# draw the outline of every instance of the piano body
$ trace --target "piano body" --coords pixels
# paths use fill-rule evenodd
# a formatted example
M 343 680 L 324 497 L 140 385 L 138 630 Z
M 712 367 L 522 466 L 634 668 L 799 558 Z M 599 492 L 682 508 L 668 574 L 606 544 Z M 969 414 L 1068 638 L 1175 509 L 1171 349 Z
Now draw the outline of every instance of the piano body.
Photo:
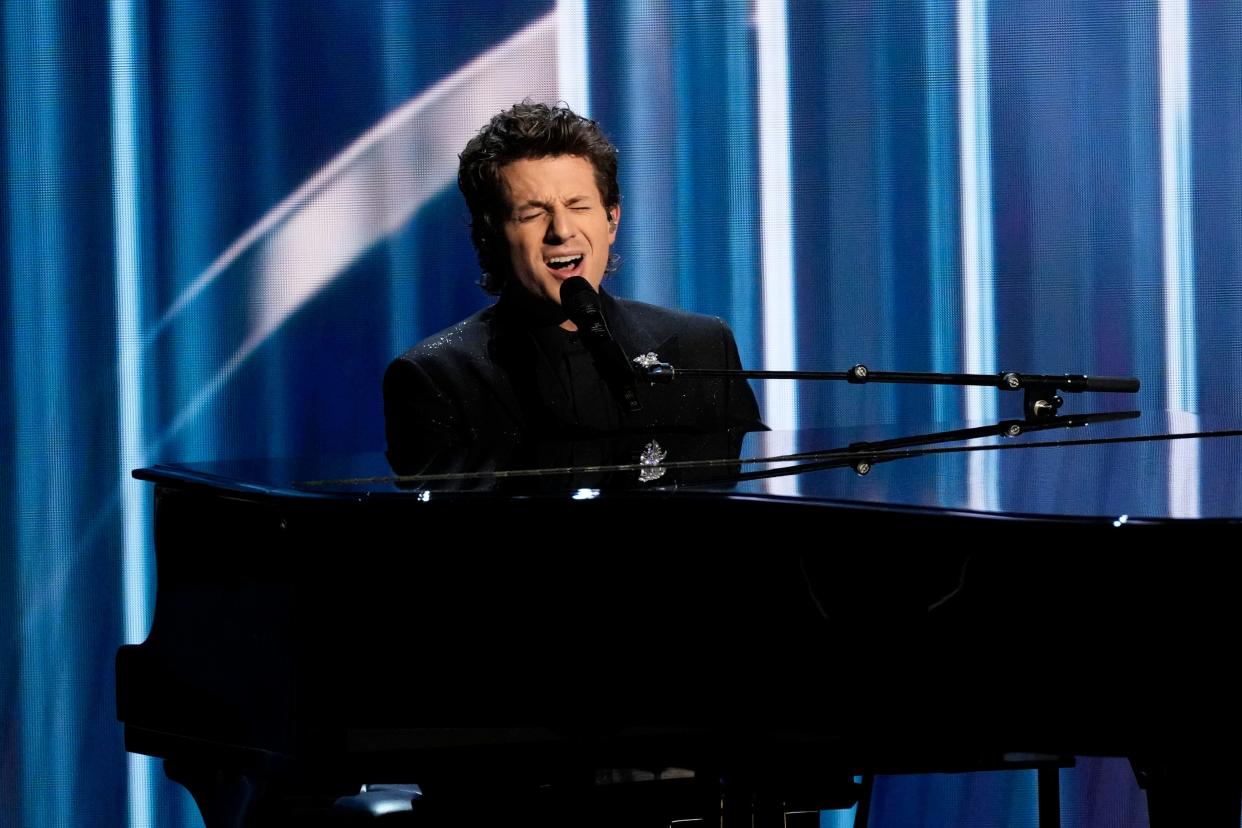
M 1148 791 L 1152 824 L 1238 825 L 1242 779 L 1236 747 L 1242 724 L 1235 670 L 1242 613 L 1234 571 L 1242 509 L 1242 434 L 1237 425 L 1175 415 L 1133 413 L 945 431 L 899 425 L 746 435 L 744 442 L 646 435 L 602 445 L 571 444 L 495 458 L 445 457 L 397 479 L 382 456 L 155 466 L 134 474 L 154 483 L 158 597 L 148 640 L 117 654 L 117 695 L 128 750 L 165 758 L 167 773 L 190 788 L 210 825 L 331 824 L 331 803 L 372 782 L 419 782 L 418 824 L 468 824 L 536 808 L 545 822 L 590 810 L 595 823 L 666 824 L 671 818 L 721 818 L 726 824 L 772 824 L 787 811 L 847 806 L 862 794 L 855 775 L 1035 766 L 1055 805 L 1055 768 L 1078 755 L 1129 756 Z M 1041 807 L 1041 825 L 1056 824 L 1055 807 Z M 611 778 L 655 780 L 604 785 Z

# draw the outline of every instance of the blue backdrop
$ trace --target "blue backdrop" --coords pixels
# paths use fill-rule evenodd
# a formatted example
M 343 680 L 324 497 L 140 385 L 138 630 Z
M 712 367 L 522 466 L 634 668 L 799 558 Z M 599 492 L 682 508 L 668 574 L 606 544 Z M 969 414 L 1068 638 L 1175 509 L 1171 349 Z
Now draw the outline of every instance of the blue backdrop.
M 391 355 L 483 305 L 462 204 L 453 185 L 457 151 L 489 115 L 523 97 L 565 101 L 600 120 L 621 150 L 624 211 L 613 292 L 727 318 L 751 367 L 842 368 L 859 361 L 888 370 L 1075 372 L 1140 376 L 1142 409 L 1236 411 L 1242 360 L 1242 5 L 1184 0 L 881 2 L 513 0 L 504 3 L 223 0 L 219 2 L 13 0 L 3 15 L 3 278 L 0 282 L 0 473 L 0 825 L 193 825 L 192 809 L 149 760 L 124 755 L 113 706 L 112 659 L 118 644 L 144 638 L 153 602 L 149 492 L 128 479 L 130 469 L 156 461 L 371 450 L 383 446 L 379 378 Z M 938 419 L 993 417 L 1017 405 L 987 392 L 772 383 L 760 391 L 766 419 L 777 428 L 872 421 L 930 411 Z M 892 779 L 877 786 L 874 825 L 1035 824 L 1031 775 Z M 1144 804 L 1124 766 L 1089 761 L 1063 777 L 1066 826 L 1141 823 Z

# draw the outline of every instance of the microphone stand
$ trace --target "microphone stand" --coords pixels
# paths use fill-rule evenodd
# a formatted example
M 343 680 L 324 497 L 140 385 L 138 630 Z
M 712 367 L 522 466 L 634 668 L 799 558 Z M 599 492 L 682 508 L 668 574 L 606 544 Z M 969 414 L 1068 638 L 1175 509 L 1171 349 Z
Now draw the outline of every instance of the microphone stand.
M 883 383 L 993 387 L 1005 391 L 1024 391 L 1024 415 L 1028 422 L 1041 420 L 1055 415 L 1064 403 L 1058 392 L 1080 393 L 1086 391 L 1135 393 L 1141 388 L 1138 378 L 1114 377 L 1096 377 L 1070 374 L 1062 375 L 1023 374 L 1011 371 L 989 374 L 936 373 L 924 372 L 886 372 L 872 371 L 860 363 L 843 372 L 738 370 L 685 368 L 679 369 L 660 361 L 653 352 L 632 359 L 637 374 L 651 383 L 670 383 L 677 377 L 704 378 L 825 380 L 845 381 L 851 384 Z

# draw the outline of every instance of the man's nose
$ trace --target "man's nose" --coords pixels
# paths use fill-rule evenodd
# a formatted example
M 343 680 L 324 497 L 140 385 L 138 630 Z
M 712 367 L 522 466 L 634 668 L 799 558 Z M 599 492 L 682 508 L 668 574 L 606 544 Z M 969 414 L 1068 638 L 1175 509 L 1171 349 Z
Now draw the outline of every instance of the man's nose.
M 569 212 L 563 209 L 554 209 L 551 214 L 551 219 L 548 225 L 546 239 L 547 243 L 558 244 L 574 236 L 573 226 L 569 219 Z

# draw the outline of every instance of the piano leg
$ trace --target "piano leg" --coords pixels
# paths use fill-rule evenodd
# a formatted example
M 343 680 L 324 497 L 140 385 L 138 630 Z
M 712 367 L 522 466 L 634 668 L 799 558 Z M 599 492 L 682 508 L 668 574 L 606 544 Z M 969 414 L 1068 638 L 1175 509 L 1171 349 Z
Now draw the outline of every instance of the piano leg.
M 164 762 L 165 774 L 169 779 L 180 784 L 189 791 L 199 809 L 206 828 L 243 828 L 254 825 L 254 816 L 265 785 L 253 776 L 169 759 Z
M 1060 828 L 1060 767 L 1053 765 L 1041 765 L 1037 770 L 1038 806 L 1038 822 L 1039 828 Z
M 871 799 L 874 785 L 874 774 L 868 773 L 861 777 L 862 781 L 858 796 L 853 828 L 868 828 Z

